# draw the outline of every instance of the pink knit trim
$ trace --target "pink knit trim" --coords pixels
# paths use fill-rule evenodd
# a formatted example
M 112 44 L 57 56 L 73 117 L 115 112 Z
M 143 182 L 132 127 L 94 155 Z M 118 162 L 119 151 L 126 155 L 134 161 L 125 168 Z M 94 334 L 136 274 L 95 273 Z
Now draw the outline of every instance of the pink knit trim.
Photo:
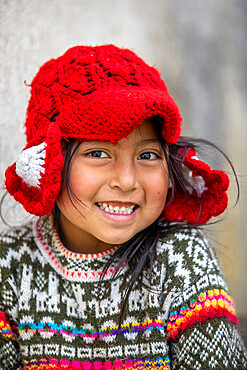
M 24 370 L 57 370 L 61 369 L 72 370 L 115 370 L 126 369 L 130 370 L 139 369 L 148 369 L 150 370 L 155 369 L 166 370 L 170 370 L 170 361 L 168 357 L 164 359 L 160 357 L 153 359 L 143 359 L 131 360 L 127 359 L 123 361 L 124 360 L 115 360 L 113 363 L 109 361 L 102 362 L 98 361 L 92 362 L 86 361 L 82 362 L 78 361 L 70 361 L 66 359 L 59 361 L 55 359 L 45 359 L 35 360 L 35 359 L 30 362 L 24 362 Z

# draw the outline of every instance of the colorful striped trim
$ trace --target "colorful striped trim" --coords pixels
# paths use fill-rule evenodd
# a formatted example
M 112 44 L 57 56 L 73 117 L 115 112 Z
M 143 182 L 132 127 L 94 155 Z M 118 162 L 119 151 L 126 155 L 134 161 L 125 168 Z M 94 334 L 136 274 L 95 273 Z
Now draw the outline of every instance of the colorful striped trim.
M 197 320 L 201 323 L 206 321 L 208 319 L 213 319 L 216 317 L 220 318 L 225 317 L 238 325 L 238 320 L 236 316 L 232 300 L 228 294 L 223 290 L 214 289 L 206 292 L 203 292 L 199 295 L 197 300 L 195 299 L 190 301 L 190 304 L 183 307 L 178 311 L 171 312 L 168 320 L 167 331 L 168 338 L 177 339 L 178 335 L 182 332 L 188 328 L 188 326 L 192 326 L 196 324 Z
M 0 311 L 0 334 L 4 337 L 10 339 L 17 340 L 18 334 L 17 326 L 13 324 L 14 325 L 11 325 L 9 320 L 6 315 L 3 311 Z
M 18 329 L 20 334 L 27 333 L 34 334 L 38 333 L 41 334 L 45 332 L 66 335 L 73 337 L 81 336 L 79 337 L 84 338 L 101 338 L 109 336 L 113 336 L 121 334 L 141 332 L 144 332 L 148 330 L 154 330 L 155 328 L 158 330 L 165 330 L 162 324 L 162 320 L 154 319 L 156 320 L 149 320 L 143 323 L 138 322 L 134 323 L 125 323 L 120 326 L 111 326 L 108 328 L 102 328 L 98 330 L 88 329 L 79 329 L 75 327 L 70 327 L 66 325 L 53 323 L 45 323 L 41 322 L 37 323 L 33 322 L 21 323 L 19 324 Z
M 156 357 L 158 358 L 150 359 L 151 358 L 132 360 L 128 360 L 123 361 L 121 360 L 117 360 L 113 362 L 107 361 L 103 363 L 99 361 L 94 362 L 84 361 L 86 362 L 72 361 L 71 363 L 67 360 L 63 360 L 59 361 L 55 359 L 52 359 L 46 360 L 47 359 L 33 360 L 29 362 L 25 361 L 24 360 L 23 365 L 25 370 L 51 370 L 49 369 L 56 370 L 60 369 L 73 370 L 115 370 L 126 369 L 131 370 L 137 369 L 139 370 L 144 369 L 148 369 L 150 370 L 155 369 L 166 370 L 170 370 L 170 361 L 168 357 L 164 358 L 160 357 Z

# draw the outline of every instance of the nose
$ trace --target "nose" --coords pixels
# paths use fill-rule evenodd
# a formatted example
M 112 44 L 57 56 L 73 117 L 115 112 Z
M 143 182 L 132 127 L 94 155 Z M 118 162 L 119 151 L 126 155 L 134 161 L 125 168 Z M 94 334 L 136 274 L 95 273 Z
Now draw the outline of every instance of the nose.
M 132 191 L 136 189 L 138 185 L 137 179 L 137 175 L 136 171 L 135 164 L 130 158 L 119 158 L 115 163 L 113 167 L 111 172 L 109 184 L 111 188 L 117 188 L 122 191 L 124 192 L 128 192 Z

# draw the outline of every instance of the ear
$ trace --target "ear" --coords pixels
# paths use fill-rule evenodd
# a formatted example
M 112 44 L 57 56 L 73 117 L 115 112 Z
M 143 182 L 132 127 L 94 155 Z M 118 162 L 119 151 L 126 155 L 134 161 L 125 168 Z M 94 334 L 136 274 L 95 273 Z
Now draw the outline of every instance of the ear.
M 33 143 L 24 149 L 15 163 L 6 170 L 5 186 L 9 193 L 19 202 L 23 205 L 27 212 L 34 214 L 38 216 L 43 216 L 51 213 L 57 196 L 59 193 L 61 182 L 61 174 L 63 163 L 63 157 L 61 149 L 61 132 L 59 127 L 55 122 L 50 124 L 46 138 L 40 143 Z
M 197 158 L 195 150 L 190 149 L 186 152 L 187 148 L 183 148 L 179 154 L 180 155 L 186 172 L 187 170 L 188 180 L 192 187 L 182 187 L 176 182 L 176 188 L 173 193 L 171 188 L 169 190 L 166 204 L 162 216 L 167 220 L 171 222 L 186 222 L 189 224 L 204 224 L 213 217 L 220 215 L 227 208 L 228 200 L 226 192 L 229 186 L 229 178 L 223 171 L 213 170 L 205 163 Z

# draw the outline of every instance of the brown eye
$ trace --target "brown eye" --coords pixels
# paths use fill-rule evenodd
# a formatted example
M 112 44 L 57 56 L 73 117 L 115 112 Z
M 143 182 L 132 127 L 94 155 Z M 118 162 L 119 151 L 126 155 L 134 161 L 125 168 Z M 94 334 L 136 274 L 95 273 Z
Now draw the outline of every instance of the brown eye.
M 150 152 L 144 152 L 146 153 L 142 153 L 138 158 L 138 159 L 149 160 L 157 159 L 158 156 L 154 153 Z
M 92 151 L 89 153 L 87 154 L 91 157 L 98 158 L 106 158 L 109 156 L 103 151 Z

